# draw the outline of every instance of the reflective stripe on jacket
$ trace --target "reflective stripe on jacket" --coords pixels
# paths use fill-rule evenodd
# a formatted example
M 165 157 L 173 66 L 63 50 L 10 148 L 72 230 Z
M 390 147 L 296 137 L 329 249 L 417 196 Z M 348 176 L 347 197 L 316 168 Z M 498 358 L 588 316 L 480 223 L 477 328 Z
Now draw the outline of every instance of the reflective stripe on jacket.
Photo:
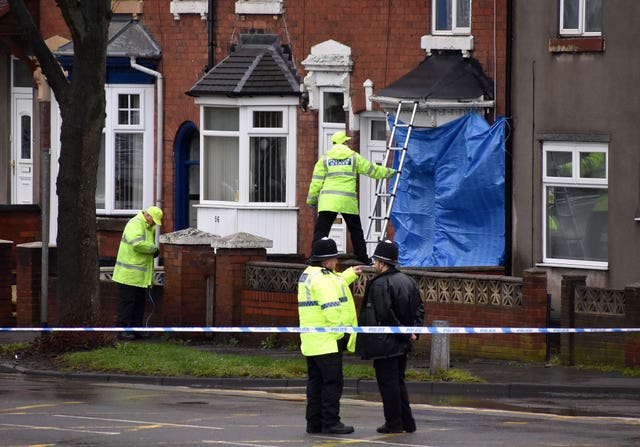
M 319 266 L 308 266 L 300 277 L 298 283 L 298 306 L 300 327 L 324 327 L 357 326 L 357 318 L 354 300 L 348 285 L 356 279 L 357 275 L 351 267 L 340 274 Z M 338 352 L 337 340 L 343 338 L 345 334 L 337 332 L 300 333 L 302 354 L 306 356 L 313 356 Z M 353 353 L 355 346 L 355 334 L 351 334 L 354 341 L 349 340 L 348 349 Z
M 113 281 L 128 285 L 146 288 L 152 286 L 154 262 L 154 254 L 156 250 L 155 239 L 155 226 L 151 227 L 147 222 L 142 211 L 129 220 L 124 229 L 119 247 L 116 263 L 113 275 Z
M 348 146 L 341 144 L 336 144 L 316 162 L 308 192 L 307 204 L 317 206 L 319 211 L 326 211 L 343 212 L 349 214 L 359 214 L 356 186 L 357 175 L 362 174 L 375 179 L 381 179 L 390 177 L 396 171 L 373 163 L 352 150 Z

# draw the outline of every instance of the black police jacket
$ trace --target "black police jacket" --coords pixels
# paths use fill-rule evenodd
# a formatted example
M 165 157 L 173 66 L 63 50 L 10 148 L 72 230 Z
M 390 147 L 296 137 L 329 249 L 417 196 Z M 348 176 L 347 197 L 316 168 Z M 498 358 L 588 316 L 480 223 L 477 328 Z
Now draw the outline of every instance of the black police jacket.
M 409 276 L 392 267 L 367 283 L 358 321 L 360 326 L 422 326 L 424 319 L 424 305 L 416 282 Z M 401 355 L 410 352 L 412 347 L 411 334 L 390 334 L 362 333 L 357 335 L 356 352 L 364 359 L 373 359 L 386 358 Z

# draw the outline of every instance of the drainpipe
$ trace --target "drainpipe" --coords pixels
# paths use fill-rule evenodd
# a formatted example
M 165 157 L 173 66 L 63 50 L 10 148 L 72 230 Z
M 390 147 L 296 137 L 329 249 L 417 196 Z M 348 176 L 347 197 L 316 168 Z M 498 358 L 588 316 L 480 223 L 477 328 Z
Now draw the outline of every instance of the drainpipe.
M 513 157 L 514 119 L 512 115 L 512 97 L 513 57 L 512 53 L 514 36 L 513 29 L 513 0 L 507 0 L 506 9 L 506 62 L 505 85 L 505 115 L 507 124 L 510 128 L 509 135 L 505 142 L 505 253 L 505 274 L 511 277 L 513 268 L 513 169 Z
M 205 66 L 205 72 L 208 72 L 215 64 L 215 14 L 216 4 L 215 0 L 208 0 L 207 30 L 208 36 L 208 63 L 206 68 Z
M 155 202 L 156 206 L 162 208 L 163 199 L 162 194 L 163 153 L 163 123 L 164 119 L 163 104 L 163 77 L 161 73 L 140 65 L 136 63 L 136 57 L 130 56 L 130 64 L 132 68 L 157 78 L 157 158 L 156 181 L 156 198 Z M 159 248 L 159 231 L 156 231 L 155 244 Z M 159 256 L 154 259 L 154 264 L 157 268 L 159 264 Z
M 161 208 L 163 200 L 162 195 L 163 152 L 163 123 L 164 119 L 163 104 L 163 77 L 161 73 L 140 65 L 136 63 L 136 58 L 133 56 L 130 57 L 130 63 L 132 68 L 157 78 L 157 155 L 156 190 L 156 194 L 155 205 Z
M 45 148 L 42 153 L 43 158 L 42 163 L 42 183 L 41 187 L 42 191 L 42 230 L 41 275 L 41 317 L 40 319 L 42 327 L 48 327 L 48 313 L 49 279 L 49 243 L 50 235 L 49 231 L 50 217 L 50 196 L 51 160 L 50 148 Z

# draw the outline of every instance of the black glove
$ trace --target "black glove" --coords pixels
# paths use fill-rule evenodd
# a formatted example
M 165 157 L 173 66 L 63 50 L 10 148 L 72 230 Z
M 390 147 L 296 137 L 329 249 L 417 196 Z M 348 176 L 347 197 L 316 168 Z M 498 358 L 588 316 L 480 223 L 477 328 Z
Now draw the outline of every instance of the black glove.
M 156 247 L 154 253 L 154 258 L 158 257 L 159 255 L 159 249 L 160 248 Z

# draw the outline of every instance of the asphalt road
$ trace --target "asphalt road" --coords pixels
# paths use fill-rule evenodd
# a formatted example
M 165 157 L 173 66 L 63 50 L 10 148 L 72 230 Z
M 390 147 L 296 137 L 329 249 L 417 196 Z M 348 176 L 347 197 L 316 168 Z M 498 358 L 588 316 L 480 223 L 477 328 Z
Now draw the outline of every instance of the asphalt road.
M 490 408 L 452 402 L 441 404 L 417 403 L 413 405 L 418 431 L 412 434 L 377 434 L 375 428 L 382 423 L 382 407 L 373 395 L 370 400 L 343 397 L 341 414 L 344 422 L 355 426 L 355 433 L 344 436 L 309 435 L 304 432 L 305 397 L 302 389 L 284 389 L 279 391 L 203 389 L 139 384 L 114 384 L 68 380 L 63 378 L 36 378 L 14 373 L 1 373 L 0 378 L 0 445 L 7 447 L 27 447 L 89 446 L 94 447 L 205 446 L 210 445 L 272 447 L 407 446 L 450 447 L 454 446 L 547 447 L 551 446 L 610 447 L 626 447 L 640 445 L 640 417 L 627 415 L 613 416 L 595 416 L 547 414 L 535 411 L 515 411 L 508 408 Z

